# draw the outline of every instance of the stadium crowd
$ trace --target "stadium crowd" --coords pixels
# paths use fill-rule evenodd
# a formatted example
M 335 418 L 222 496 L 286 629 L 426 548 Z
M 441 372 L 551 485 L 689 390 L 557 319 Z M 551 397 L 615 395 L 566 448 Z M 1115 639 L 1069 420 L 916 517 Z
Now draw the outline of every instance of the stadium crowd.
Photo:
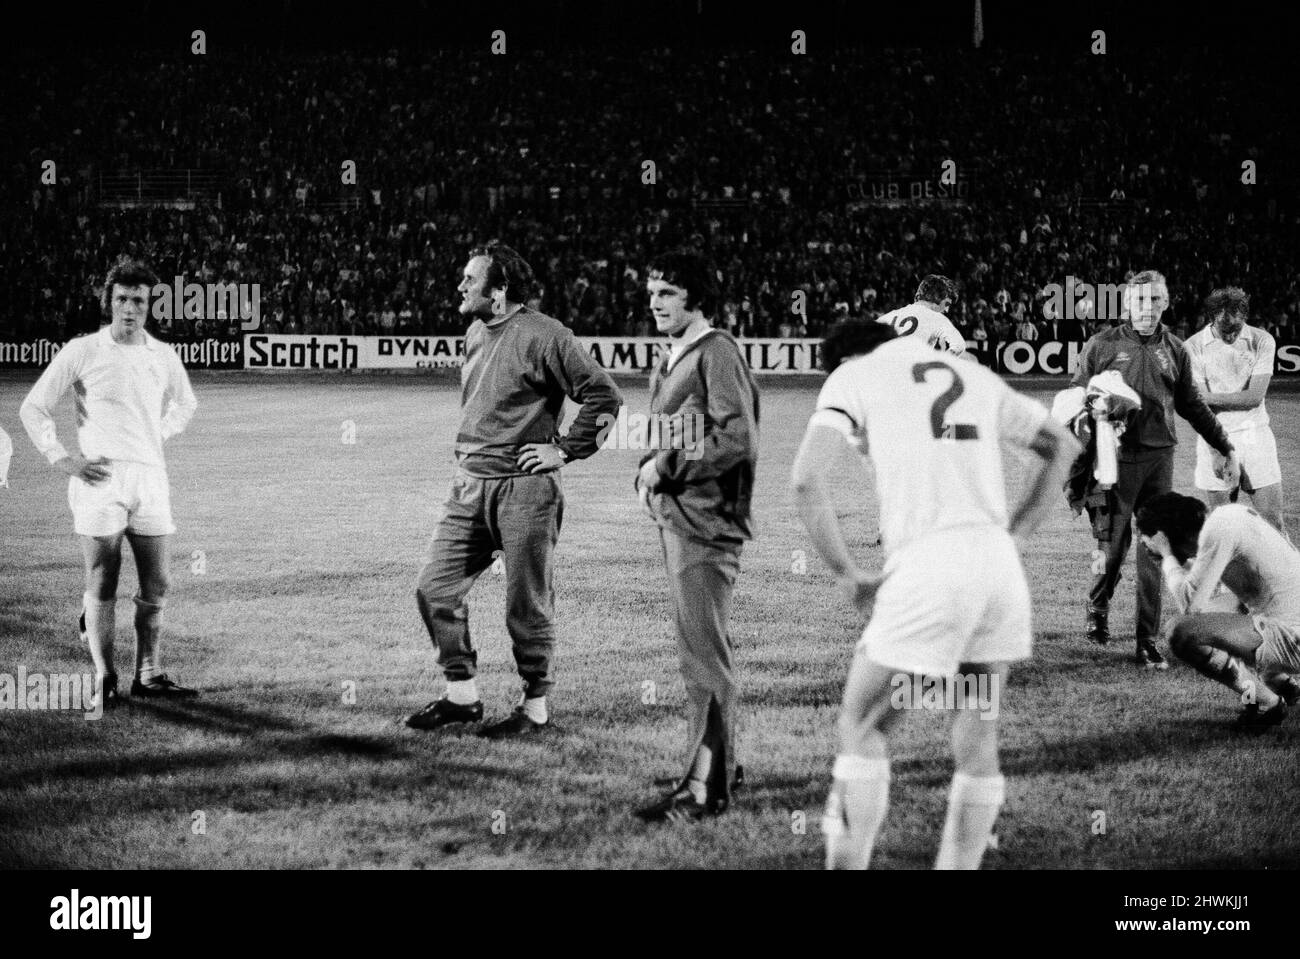
M 459 333 L 455 287 L 467 248 L 493 236 L 520 248 L 539 273 L 539 305 L 584 335 L 650 335 L 642 270 L 655 251 L 682 242 L 705 246 L 723 273 L 722 323 L 740 336 L 820 335 L 837 316 L 879 313 L 910 302 L 919 276 L 935 271 L 955 278 L 961 291 L 951 317 L 971 339 L 1083 339 L 1106 319 L 1052 315 L 1048 293 L 1068 278 L 1117 284 L 1131 271 L 1156 267 L 1170 278 L 1172 326 L 1185 334 L 1210 288 L 1231 283 L 1251 292 L 1255 322 L 1287 341 L 1300 321 L 1300 181 L 1286 84 L 1268 81 L 1281 64 L 1262 64 L 1255 96 L 1242 97 L 1241 64 L 1194 51 L 1062 59 L 1046 52 L 861 50 L 803 56 L 729 52 L 691 58 L 650 50 L 571 50 L 492 56 L 485 50 L 361 57 L 354 54 L 136 60 L 70 72 L 34 59 L 15 65 L 16 86 L 0 107 L 6 128 L 22 133 L 0 209 L 0 267 L 9 282 L 0 339 L 70 336 L 100 323 L 96 284 L 119 252 L 145 257 L 166 279 L 259 284 L 262 328 L 270 332 Z M 192 204 L 123 205 L 110 185 L 141 172 L 144 179 L 195 171 L 213 187 Z M 174 338 L 239 335 L 238 322 L 176 320 L 159 331 Z M 945 160 L 955 162 L 956 196 L 916 204 L 905 199 L 914 181 L 937 189 Z M 872 197 L 892 179 L 904 192 L 896 203 Z M 56 162 L 57 186 L 38 183 L 46 159 Z M 1246 160 L 1255 161 L 1259 185 L 1241 183 Z M 792 311 L 796 290 L 807 296 L 803 316 Z M 355 183 L 345 181 L 345 161 L 356 163 Z

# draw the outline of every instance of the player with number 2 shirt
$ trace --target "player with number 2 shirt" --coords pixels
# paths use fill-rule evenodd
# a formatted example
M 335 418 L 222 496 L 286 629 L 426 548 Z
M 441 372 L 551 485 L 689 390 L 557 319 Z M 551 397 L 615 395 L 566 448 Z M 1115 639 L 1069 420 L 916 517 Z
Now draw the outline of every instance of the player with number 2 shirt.
M 1046 514 L 1080 449 L 1078 443 L 1036 402 L 1010 388 L 989 369 L 940 354 L 915 337 L 897 337 L 881 323 L 850 322 L 834 327 L 821 348 L 828 374 L 793 468 L 794 497 L 815 547 L 864 613 L 874 598 L 874 609 L 853 658 L 840 717 L 840 745 L 824 824 L 828 868 L 866 868 L 887 808 L 890 774 L 886 735 L 902 715 L 893 693 L 914 676 L 970 679 L 964 694 L 959 682 L 952 738 L 956 764 L 937 868 L 978 868 L 1006 789 L 998 764 L 996 713 L 976 712 L 970 685 L 999 694 L 1011 663 L 1031 654 L 1030 596 L 1015 539 L 1028 536 Z M 859 570 L 847 549 L 826 480 L 840 469 L 845 441 L 874 466 L 886 558 L 882 576 Z M 1001 449 L 1003 443 L 1032 452 L 1022 503 L 1009 510 Z
M 952 281 L 941 275 L 927 275 L 917 289 L 917 302 L 879 316 L 877 322 L 891 326 L 900 337 L 916 336 L 933 348 L 958 356 L 966 354 L 965 338 L 945 314 L 953 302 L 955 291 Z

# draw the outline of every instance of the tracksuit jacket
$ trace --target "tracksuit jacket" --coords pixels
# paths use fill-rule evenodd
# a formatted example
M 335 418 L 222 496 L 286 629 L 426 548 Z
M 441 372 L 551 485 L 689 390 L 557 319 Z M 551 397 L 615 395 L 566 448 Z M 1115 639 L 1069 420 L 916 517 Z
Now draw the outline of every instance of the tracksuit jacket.
M 1219 452 L 1227 456 L 1230 442 L 1218 419 L 1205 403 L 1194 380 L 1189 357 L 1183 342 L 1160 324 L 1146 342 L 1126 323 L 1094 335 L 1085 345 L 1072 385 L 1085 387 L 1094 375 L 1110 369 L 1119 370 L 1125 382 L 1142 398 L 1142 408 L 1133 415 L 1121 440 L 1119 454 L 1120 458 L 1147 450 L 1168 448 L 1176 446 L 1175 413 L 1182 416 Z
M 661 449 L 642 458 L 642 464 L 653 456 L 662 481 L 649 498 L 658 523 L 688 538 L 709 542 L 741 542 L 752 538 L 751 501 L 758 454 L 759 390 L 735 339 L 725 331 L 716 329 L 687 346 L 669 372 L 666 354 L 652 375 L 650 408 L 652 415 L 663 415 L 674 421 L 673 435 L 693 435 L 680 423 L 685 416 L 703 415 L 703 439 L 697 450 Z

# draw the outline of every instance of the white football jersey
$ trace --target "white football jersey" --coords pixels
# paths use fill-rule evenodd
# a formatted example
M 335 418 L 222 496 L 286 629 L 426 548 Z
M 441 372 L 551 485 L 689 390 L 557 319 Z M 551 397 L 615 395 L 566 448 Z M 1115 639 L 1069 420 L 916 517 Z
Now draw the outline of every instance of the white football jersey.
M 867 355 L 848 359 L 828 377 L 819 396 L 812 422 L 834 427 L 861 448 L 863 440 L 874 470 L 880 503 L 882 541 L 888 556 L 930 532 L 959 527 L 993 526 L 1006 531 L 1009 518 L 1000 444 L 1006 442 L 1025 448 L 1032 443 L 1049 415 L 1045 407 L 1012 389 L 987 368 L 936 352 L 915 336 L 885 342 Z
M 164 468 L 163 441 L 183 431 L 198 405 L 182 362 L 171 347 L 146 333 L 144 344 L 127 346 L 115 342 L 107 325 L 97 333 L 77 337 L 60 349 L 21 405 L 20 416 L 34 444 L 51 464 L 69 454 L 58 440 L 52 412 L 66 391 L 74 388 L 80 452 L 84 457 L 135 462 Z
M 1206 519 L 1199 537 L 1197 557 L 1186 577 L 1170 576 L 1169 587 L 1180 612 L 1202 612 L 1208 610 L 1216 588 L 1221 582 L 1255 614 L 1267 616 L 1293 628 L 1300 627 L 1300 555 L 1273 526 L 1247 505 L 1229 503 L 1214 509 Z
M 918 302 L 882 315 L 876 321 L 892 326 L 900 337 L 915 336 L 932 347 L 956 355 L 963 355 L 966 351 L 965 339 L 951 321 L 941 313 L 924 304 Z
M 1228 393 L 1244 391 L 1254 374 L 1272 375 L 1276 346 L 1274 337 L 1263 330 L 1246 325 L 1232 345 L 1227 344 L 1214 333 L 1212 326 L 1207 326 L 1187 339 L 1185 343 L 1198 387 L 1210 393 Z M 1263 402 L 1252 410 L 1219 411 L 1216 415 L 1226 431 L 1230 432 L 1252 426 L 1267 426 L 1270 420 Z

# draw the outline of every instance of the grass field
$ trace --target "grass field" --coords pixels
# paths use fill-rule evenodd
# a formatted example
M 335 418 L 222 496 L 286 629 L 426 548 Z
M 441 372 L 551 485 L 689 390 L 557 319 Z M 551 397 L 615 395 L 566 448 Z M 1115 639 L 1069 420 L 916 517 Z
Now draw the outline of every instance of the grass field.
M 829 779 L 836 708 L 860 623 L 814 554 L 801 575 L 796 551 L 810 549 L 786 492 L 791 461 L 816 394 L 813 386 L 765 383 L 755 541 L 745 549 L 733 616 L 743 700 L 740 754 L 749 782 L 730 815 L 686 829 L 647 828 L 629 817 L 683 761 L 684 706 L 657 538 L 630 491 L 637 454 L 609 450 L 563 470 L 567 503 L 557 569 L 558 666 L 551 710 L 560 729 L 536 741 L 491 743 L 466 733 L 419 734 L 400 722 L 441 687 L 432 649 L 416 614 L 412 584 L 449 481 L 457 408 L 454 382 L 413 377 L 290 377 L 195 374 L 199 413 L 168 451 L 177 524 L 163 666 L 204 695 L 188 707 L 128 703 L 94 723 L 75 712 L 0 712 L 0 866 L 113 868 L 340 867 L 819 868 L 819 814 Z M 1225 729 L 1238 707 L 1231 695 L 1178 663 L 1166 674 L 1144 674 L 1131 665 L 1132 557 L 1112 613 L 1112 630 L 1125 639 L 1105 651 L 1086 645 L 1080 633 L 1091 542 L 1085 523 L 1062 505 L 1025 555 L 1035 603 L 1036 658 L 1015 670 L 1001 709 L 1008 797 L 985 868 L 1261 868 L 1299 865 L 1300 718 L 1260 738 L 1241 740 Z M 36 457 L 16 415 L 33 375 L 0 374 L 0 422 L 16 441 L 10 488 L 0 493 L 0 672 L 63 673 L 90 668 L 75 627 L 82 575 L 62 478 Z M 928 868 L 937 848 L 950 774 L 946 717 L 918 713 L 900 725 L 889 814 L 872 864 L 879 868 Z M 488 716 L 507 714 L 518 691 L 503 614 L 503 578 L 487 573 L 470 597 Z M 874 499 L 847 455 L 836 494 L 864 563 L 878 567 Z M 1286 477 L 1294 477 L 1300 452 L 1300 396 L 1282 393 L 1269 399 Z M 118 670 L 129 675 L 134 574 L 128 561 L 119 590 Z M 1192 431 L 1182 423 L 1176 488 L 1191 492 Z M 624 384 L 631 410 L 648 408 L 644 385 Z M 60 435 L 73 436 L 67 403 Z

